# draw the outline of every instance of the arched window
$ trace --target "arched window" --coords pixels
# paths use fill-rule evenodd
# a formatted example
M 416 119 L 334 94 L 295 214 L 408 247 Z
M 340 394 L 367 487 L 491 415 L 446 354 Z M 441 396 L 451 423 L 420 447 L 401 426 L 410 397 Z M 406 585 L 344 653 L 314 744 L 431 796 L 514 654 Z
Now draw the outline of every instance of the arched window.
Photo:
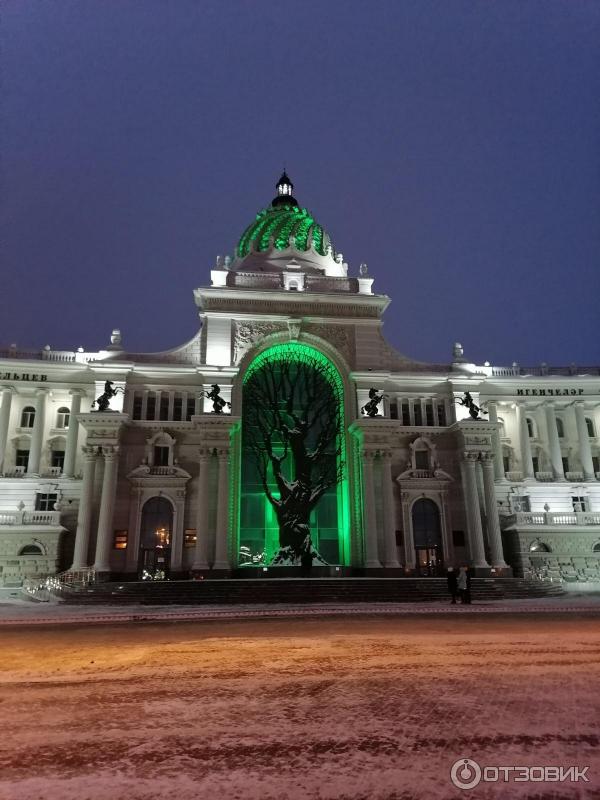
M 591 437 L 595 437 L 595 432 L 594 423 L 592 419 L 586 417 L 585 421 L 587 429 L 588 436 Z
M 538 540 L 533 542 L 530 546 L 530 552 L 537 552 L 542 553 L 544 552 L 548 553 L 552 551 L 549 546 L 543 542 Z
M 18 554 L 19 556 L 28 555 L 42 555 L 42 550 L 38 545 L 30 544 L 25 546 L 21 548 Z
M 435 502 L 430 499 L 420 499 L 415 502 L 412 508 L 412 513 L 414 544 L 416 548 L 422 547 L 441 546 L 441 531 L 439 510 Z
M 556 418 L 556 423 L 557 431 L 559 438 L 564 438 L 564 425 L 563 420 L 559 417 Z
M 140 533 L 140 559 L 139 566 L 143 577 L 163 578 L 167 577 L 170 564 L 170 555 L 173 526 L 173 505 L 164 497 L 153 497 L 143 505 Z
M 298 291 L 299 287 L 297 281 L 290 281 L 288 285 L 288 289 L 291 291 Z
M 60 407 L 57 412 L 57 419 L 56 428 L 68 428 L 70 419 L 70 409 L 67 407 Z
M 600 553 L 600 542 L 598 542 L 594 544 L 593 548 L 593 552 L 596 553 Z
M 35 408 L 31 406 L 26 406 L 23 410 L 21 416 L 21 428 L 33 428 L 35 419 Z
M 528 434 L 529 438 L 534 438 L 535 436 L 535 429 L 533 420 L 527 417 L 526 421 Z

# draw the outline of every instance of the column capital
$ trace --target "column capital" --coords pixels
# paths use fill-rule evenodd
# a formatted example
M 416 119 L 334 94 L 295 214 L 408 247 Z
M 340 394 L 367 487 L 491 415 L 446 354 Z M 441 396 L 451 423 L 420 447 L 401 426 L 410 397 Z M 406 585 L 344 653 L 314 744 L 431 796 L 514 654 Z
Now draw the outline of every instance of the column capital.
M 463 458 L 464 462 L 468 465 L 475 465 L 480 459 L 480 455 L 479 451 L 463 451 Z
M 45 396 L 49 393 L 49 389 L 45 387 L 37 387 L 34 391 L 35 396 L 37 397 L 41 397 Z
M 84 445 L 81 449 L 85 459 L 87 460 L 91 460 L 95 459 L 98 455 L 98 447 L 89 445 Z
M 212 454 L 212 450 L 209 448 L 205 448 L 203 447 L 198 449 L 198 458 L 200 462 L 204 463 L 210 460 Z
M 88 394 L 85 390 L 78 388 L 73 388 L 69 390 L 69 394 L 74 397 L 76 396 L 80 397 L 84 397 Z
M 102 454 L 106 461 L 111 461 L 115 460 L 118 456 L 119 452 L 119 445 L 102 445 Z
M 16 395 L 18 393 L 16 389 L 13 385 L 0 385 L 0 393 L 5 394 L 3 393 L 8 393 L 12 395 Z
M 482 466 L 489 467 L 493 467 L 494 457 L 494 453 L 486 451 L 481 453 L 479 457 L 482 464 Z
M 219 461 L 226 460 L 229 458 L 230 452 L 230 448 L 228 447 L 221 447 L 217 449 L 217 454 Z

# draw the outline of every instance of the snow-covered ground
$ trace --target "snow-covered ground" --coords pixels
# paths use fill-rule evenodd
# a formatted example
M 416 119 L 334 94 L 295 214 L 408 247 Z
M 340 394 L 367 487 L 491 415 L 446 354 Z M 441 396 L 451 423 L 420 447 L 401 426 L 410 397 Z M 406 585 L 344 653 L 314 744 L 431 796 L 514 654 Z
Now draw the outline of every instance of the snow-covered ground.
M 600 796 L 600 692 L 600 626 L 595 613 L 487 614 L 464 608 L 453 614 L 404 614 L 228 620 L 166 623 L 4 627 L 0 634 L 0 719 L 4 733 L 0 756 L 0 797 L 4 800 L 138 800 L 210 798 L 256 800 L 389 800 L 475 798 L 590 798 Z M 459 758 L 473 758 L 482 766 L 589 766 L 590 784 L 482 784 L 468 793 L 453 789 L 449 768 Z M 545 609 L 561 608 L 560 601 L 543 601 Z

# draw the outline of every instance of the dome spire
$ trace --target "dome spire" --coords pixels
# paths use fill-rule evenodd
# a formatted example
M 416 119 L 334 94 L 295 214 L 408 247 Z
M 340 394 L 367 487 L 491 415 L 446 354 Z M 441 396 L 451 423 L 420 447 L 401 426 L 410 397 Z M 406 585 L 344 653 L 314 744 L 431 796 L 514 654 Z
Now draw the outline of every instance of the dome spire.
M 293 192 L 294 186 L 291 180 L 288 176 L 285 169 L 276 185 L 277 195 L 272 202 L 273 207 L 280 205 L 299 206 L 296 200 L 293 196 Z

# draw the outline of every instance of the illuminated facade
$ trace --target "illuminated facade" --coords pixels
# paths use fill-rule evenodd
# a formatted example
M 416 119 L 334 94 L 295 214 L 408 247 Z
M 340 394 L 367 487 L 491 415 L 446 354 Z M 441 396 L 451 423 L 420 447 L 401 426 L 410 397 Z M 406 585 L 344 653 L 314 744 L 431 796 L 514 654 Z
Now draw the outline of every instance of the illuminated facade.
M 563 580 L 600 582 L 600 372 L 599 368 L 501 367 L 471 364 L 456 344 L 450 364 L 421 364 L 395 351 L 383 338 L 380 325 L 390 298 L 373 292 L 373 278 L 363 264 L 355 277 L 325 231 L 295 200 L 291 183 L 285 174 L 277 185 L 277 197 L 244 231 L 233 258 L 218 259 L 209 285 L 193 292 L 202 324 L 195 338 L 179 348 L 154 354 L 127 352 L 116 330 L 108 347 L 97 352 L 21 351 L 11 346 L 0 357 L 0 584 L 17 585 L 24 577 L 71 570 L 123 577 L 251 574 L 279 569 L 270 563 L 278 543 L 278 526 L 244 455 L 244 383 L 267 353 L 304 353 L 321 360 L 333 377 L 343 421 L 339 458 L 343 464 L 343 480 L 324 494 L 311 517 L 311 534 L 326 563 L 320 574 L 439 574 L 446 565 L 470 563 L 478 574 L 536 574 Z M 488 412 L 483 420 L 473 420 L 457 401 L 467 392 Z M 378 415 L 370 419 L 361 413 L 372 388 L 384 393 Z M 109 379 L 117 391 L 107 412 L 91 409 Z M 217 415 L 208 394 L 216 383 L 227 406 Z

